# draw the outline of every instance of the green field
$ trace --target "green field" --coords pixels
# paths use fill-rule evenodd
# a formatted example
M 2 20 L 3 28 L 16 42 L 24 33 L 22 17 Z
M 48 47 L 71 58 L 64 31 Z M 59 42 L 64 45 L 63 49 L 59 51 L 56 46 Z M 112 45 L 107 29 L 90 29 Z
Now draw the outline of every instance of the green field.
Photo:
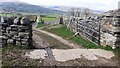
M 0 13 L 0 16 L 11 17 L 16 15 L 14 14 L 8 14 L 2 13 L 4 14 Z
M 46 21 L 50 21 L 56 19 L 56 17 L 42 17 L 42 20 Z
M 56 19 L 56 17 L 49 17 L 45 16 L 47 17 L 40 17 L 42 18 L 38 19 L 38 22 L 37 20 L 38 24 L 37 28 L 45 26 L 49 26 L 46 24 L 44 24 L 44 21 L 51 21 Z

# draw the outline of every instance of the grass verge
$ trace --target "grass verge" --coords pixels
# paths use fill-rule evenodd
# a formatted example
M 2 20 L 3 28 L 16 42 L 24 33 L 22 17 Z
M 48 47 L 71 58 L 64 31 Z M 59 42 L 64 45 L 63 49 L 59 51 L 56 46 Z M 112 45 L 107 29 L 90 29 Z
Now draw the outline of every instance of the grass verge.
M 41 23 L 39 25 L 39 22 L 36 28 L 41 28 L 39 27 L 47 26 L 47 24 Z
M 74 37 L 73 38 L 74 33 L 69 30 L 68 30 L 66 26 L 64 26 L 62 27 L 57 28 L 47 29 L 48 28 L 44 29 L 44 30 L 55 34 L 60 36 L 66 39 L 70 40 L 79 44 L 85 47 L 86 48 L 96 49 L 99 48 L 112 51 L 114 50 L 109 46 L 103 46 L 105 47 L 98 45 L 97 45 L 86 39 L 80 36 Z

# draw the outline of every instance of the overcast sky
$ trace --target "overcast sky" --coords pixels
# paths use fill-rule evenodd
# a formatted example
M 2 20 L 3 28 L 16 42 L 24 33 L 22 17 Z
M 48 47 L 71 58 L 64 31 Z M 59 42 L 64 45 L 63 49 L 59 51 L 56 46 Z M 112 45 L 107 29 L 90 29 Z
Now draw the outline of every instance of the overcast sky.
M 85 7 L 93 9 L 102 10 L 100 9 L 104 10 L 117 9 L 118 7 L 118 3 L 120 0 L 18 0 L 24 2 L 25 2 L 36 5 L 41 5 L 54 6 L 70 6 L 81 7 Z

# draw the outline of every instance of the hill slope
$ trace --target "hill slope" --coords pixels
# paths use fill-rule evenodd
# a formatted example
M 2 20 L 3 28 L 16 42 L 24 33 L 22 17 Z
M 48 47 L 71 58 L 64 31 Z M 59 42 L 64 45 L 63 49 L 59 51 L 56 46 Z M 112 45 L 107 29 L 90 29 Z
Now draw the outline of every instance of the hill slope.
M 65 13 L 63 11 L 55 10 L 51 10 L 53 9 L 46 8 L 39 6 L 26 3 L 22 2 L 17 2 L 19 1 L 15 2 L 1 2 L 0 5 L 0 11 L 5 12 L 22 12 L 35 13 Z

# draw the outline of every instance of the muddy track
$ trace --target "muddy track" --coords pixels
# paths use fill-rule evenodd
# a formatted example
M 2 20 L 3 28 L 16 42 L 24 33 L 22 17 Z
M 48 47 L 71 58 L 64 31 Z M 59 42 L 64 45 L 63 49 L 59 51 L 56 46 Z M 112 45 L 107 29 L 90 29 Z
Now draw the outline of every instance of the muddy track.
M 47 32 L 39 29 L 32 29 L 34 30 L 48 35 L 54 38 L 64 44 L 69 46 L 74 49 L 81 48 L 83 49 L 84 47 L 75 43 L 69 41 L 65 39 L 64 39 L 61 37 L 52 33 Z
M 53 53 L 50 47 L 48 42 L 44 40 L 38 35 L 34 33 L 33 35 L 33 39 L 35 43 L 35 47 L 39 49 L 43 49 L 47 52 L 49 59 L 55 60 L 54 55 L 53 57 Z
M 35 45 L 35 48 L 42 49 L 49 47 L 49 44 L 39 36 L 37 34 L 33 33 L 33 39 L 35 43 L 34 47 Z
M 53 52 L 50 45 L 46 40 L 42 38 L 34 32 L 33 35 L 33 39 L 35 43 L 35 48 L 36 46 L 37 50 L 41 49 L 46 51 L 47 55 L 43 62 L 43 66 L 46 65 L 51 65 L 49 66 L 53 65 L 56 65 L 57 64 L 57 60 L 56 62 L 54 55 L 53 56 Z

